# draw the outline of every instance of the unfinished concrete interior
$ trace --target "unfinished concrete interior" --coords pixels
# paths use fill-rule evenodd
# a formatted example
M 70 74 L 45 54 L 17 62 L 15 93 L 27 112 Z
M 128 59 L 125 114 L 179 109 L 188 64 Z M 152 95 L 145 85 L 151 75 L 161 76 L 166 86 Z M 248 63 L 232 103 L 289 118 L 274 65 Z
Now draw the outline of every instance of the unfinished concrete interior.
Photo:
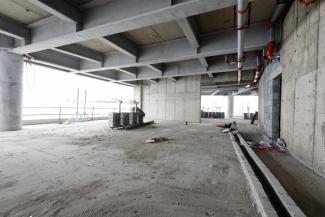
M 229 216 L 278 216 L 325 217 L 325 85 L 325 1 L 321 0 L 55 0 L 0 0 L 0 217 L 19 216 Z M 134 88 L 133 110 L 123 117 L 121 109 L 106 120 L 75 122 L 68 125 L 51 124 L 27 126 L 23 125 L 23 84 L 24 62 L 106 82 L 129 86 Z M 206 96 L 224 96 L 227 100 L 225 112 L 207 111 L 202 108 L 202 99 Z M 258 96 L 258 111 L 244 112 L 242 117 L 236 113 L 236 99 L 245 96 Z M 119 130 L 125 118 L 138 113 L 142 110 L 146 120 L 155 120 L 154 125 L 143 126 L 143 119 L 133 130 Z

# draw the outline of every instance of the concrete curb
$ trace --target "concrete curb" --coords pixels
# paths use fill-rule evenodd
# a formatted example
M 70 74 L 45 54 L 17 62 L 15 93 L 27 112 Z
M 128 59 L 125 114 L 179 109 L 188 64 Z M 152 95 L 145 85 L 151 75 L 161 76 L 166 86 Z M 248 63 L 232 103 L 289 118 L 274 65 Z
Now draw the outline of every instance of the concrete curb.
M 290 215 L 296 217 L 306 217 L 306 216 L 296 204 L 288 194 L 279 182 L 265 165 L 255 153 L 246 142 L 244 138 L 239 134 L 237 134 L 241 144 L 246 150 L 252 159 L 253 159 L 257 166 L 263 173 L 267 180 L 270 184 L 274 190 L 276 194 Z
M 250 190 L 250 195 L 253 201 L 253 202 L 256 206 L 257 210 L 261 215 L 263 217 L 278 217 L 278 215 L 268 198 L 262 186 L 246 158 L 242 152 L 232 133 L 229 133 L 231 141 L 237 157 L 240 163 L 243 172 L 247 180 Z

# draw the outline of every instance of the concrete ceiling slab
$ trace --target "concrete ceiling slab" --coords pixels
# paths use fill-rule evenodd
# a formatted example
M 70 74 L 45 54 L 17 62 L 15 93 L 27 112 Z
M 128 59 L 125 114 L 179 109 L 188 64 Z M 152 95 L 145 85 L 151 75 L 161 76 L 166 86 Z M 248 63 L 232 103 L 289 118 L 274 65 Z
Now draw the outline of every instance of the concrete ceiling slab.
M 34 22 L 50 16 L 50 14 L 43 10 L 37 7 L 27 0 L 0 0 L 0 14 L 20 22 L 21 23 L 26 24 L 30 24 Z
M 73 3 L 80 5 L 88 3 L 94 1 L 92 0 L 72 0 Z
M 74 1 L 79 2 L 80 6 L 78 7 L 82 10 L 85 10 L 99 6 L 106 4 L 112 1 L 117 1 L 115 0 L 76 0 Z
M 232 28 L 234 20 L 233 13 L 233 7 L 229 7 L 221 10 L 217 10 L 210 12 L 198 15 L 195 18 L 197 22 L 199 30 L 201 34 Z M 264 21 L 268 21 L 271 17 L 276 6 L 276 1 L 272 0 L 258 0 L 260 1 L 255 1 L 250 4 L 252 4 L 251 9 L 251 23 L 255 23 Z
M 58 5 L 58 13 L 48 10 L 50 14 L 34 5 L 28 0 L 0 0 L 0 15 L 11 18 L 24 24 L 11 25 L 17 29 L 6 29 L 10 20 L 2 25 L 2 31 L 12 37 L 16 37 L 15 33 L 22 28 L 26 32 L 32 32 L 31 40 L 27 40 L 25 35 L 19 36 L 30 43 L 10 47 L 12 52 L 19 54 L 35 54 L 41 60 L 47 61 L 52 64 L 62 64 L 66 68 L 71 68 L 74 73 L 79 73 L 107 80 L 117 80 L 122 81 L 160 78 L 161 77 L 186 76 L 194 74 L 200 74 L 215 73 L 215 77 L 209 77 L 210 81 L 223 79 L 216 74 L 236 69 L 232 66 L 224 65 L 223 60 L 223 55 L 236 52 L 236 33 L 231 28 L 233 24 L 233 10 L 236 0 L 218 1 L 200 1 L 196 0 L 176 1 L 172 4 L 167 0 L 61 0 L 61 6 L 77 11 L 80 19 L 71 23 L 62 17 Z M 246 51 L 253 51 L 264 48 L 267 42 L 267 22 L 257 24 L 253 23 L 269 20 L 276 5 L 276 0 L 258 0 L 252 4 L 251 27 L 247 34 L 245 45 Z M 135 74 L 122 72 L 121 68 L 139 66 Z M 255 53 L 253 58 L 248 58 L 247 69 L 255 68 Z M 204 57 L 208 64 L 202 64 L 197 60 Z M 100 37 L 110 40 L 111 44 L 103 42 Z M 62 13 L 68 18 L 73 17 L 70 13 Z M 160 64 L 164 66 L 156 68 L 151 64 Z M 199 33 L 196 29 L 196 22 L 199 28 Z M 189 43 L 196 40 L 196 45 Z M 48 0 L 49 5 L 54 2 Z M 229 29 L 224 31 L 217 30 Z
M 183 32 L 175 20 L 171 22 L 169 22 L 147 27 L 142 28 L 127 32 L 123 33 L 124 36 L 138 45 L 147 45 L 165 41 L 172 40 L 185 37 L 183 33 Z
M 78 43 L 79 44 L 83 46 L 91 49 L 101 53 L 106 54 L 110 53 L 117 50 L 109 46 L 105 43 L 98 39 L 93 39 L 91 40 L 90 40 Z

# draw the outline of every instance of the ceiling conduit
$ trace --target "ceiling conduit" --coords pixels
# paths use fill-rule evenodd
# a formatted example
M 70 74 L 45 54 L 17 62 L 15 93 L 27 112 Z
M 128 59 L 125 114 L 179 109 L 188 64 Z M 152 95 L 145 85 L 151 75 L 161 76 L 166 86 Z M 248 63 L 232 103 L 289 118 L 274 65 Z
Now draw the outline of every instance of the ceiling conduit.
M 265 54 L 264 58 L 268 61 L 272 61 L 278 58 L 274 53 L 275 53 L 276 49 L 275 32 L 275 28 L 279 19 L 286 8 L 288 3 L 287 1 L 281 1 L 277 0 L 277 5 L 272 17 L 269 23 L 269 40 Z
M 234 16 L 238 15 L 237 16 L 237 27 L 234 29 L 237 30 L 237 54 L 238 74 L 238 83 L 240 83 L 242 75 L 243 63 L 245 61 L 244 54 L 244 47 L 245 33 L 245 29 L 249 28 L 250 20 L 249 22 L 250 7 L 250 3 L 248 3 L 248 0 L 238 0 L 237 3 L 237 7 L 235 6 Z M 234 21 L 236 20 L 235 18 Z

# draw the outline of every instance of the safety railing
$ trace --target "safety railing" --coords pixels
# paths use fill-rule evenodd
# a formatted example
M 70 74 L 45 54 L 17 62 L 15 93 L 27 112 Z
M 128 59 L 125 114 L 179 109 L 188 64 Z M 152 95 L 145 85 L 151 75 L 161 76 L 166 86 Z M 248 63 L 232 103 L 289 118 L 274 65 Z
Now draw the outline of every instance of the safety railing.
M 65 106 L 49 107 L 43 106 L 45 107 L 23 107 L 23 121 L 44 120 L 51 120 L 51 122 L 56 122 L 61 123 L 67 120 L 92 120 L 108 118 L 110 113 L 117 112 L 121 109 L 121 111 L 127 111 L 127 108 L 119 108 L 119 104 L 117 103 L 109 107 L 94 107 L 96 106 L 78 108 L 74 107 Z

